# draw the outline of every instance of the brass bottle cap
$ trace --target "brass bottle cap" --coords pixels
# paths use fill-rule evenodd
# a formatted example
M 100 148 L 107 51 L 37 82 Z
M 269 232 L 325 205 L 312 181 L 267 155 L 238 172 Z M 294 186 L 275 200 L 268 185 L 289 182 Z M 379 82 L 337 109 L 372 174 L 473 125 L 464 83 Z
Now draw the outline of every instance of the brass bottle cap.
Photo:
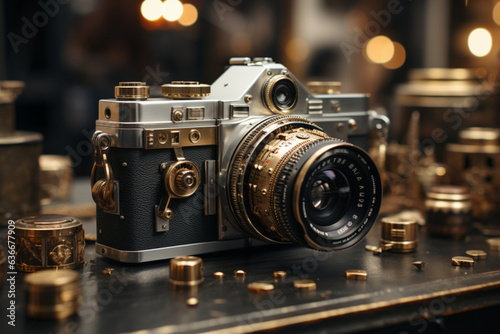
M 417 235 L 418 231 L 418 225 L 416 220 L 399 218 L 392 218 L 386 217 L 381 220 L 381 227 L 382 231 L 381 235 L 380 244 L 382 245 L 393 244 L 389 251 L 398 252 L 410 252 L 414 251 L 418 245 Z
M 337 81 L 313 81 L 305 83 L 309 92 L 316 95 L 323 94 L 330 94 L 328 95 L 336 94 L 340 94 L 341 92 L 341 82 Z
M 150 97 L 150 90 L 149 86 L 147 86 L 145 82 L 120 82 L 118 86 L 115 86 L 115 98 L 122 100 L 144 100 Z
M 40 215 L 20 219 L 15 222 L 16 240 L 16 266 L 17 270 L 25 272 L 32 272 L 44 269 L 74 269 L 84 265 L 84 250 L 85 246 L 84 233 L 81 221 L 72 217 L 61 215 Z
M 24 285 L 26 292 L 26 307 L 28 317 L 43 319 L 61 319 L 69 317 L 77 311 L 81 304 L 81 299 L 80 276 L 76 271 L 64 270 L 46 270 L 31 274 L 25 276 Z
M 176 286 L 197 286 L 203 282 L 203 263 L 201 258 L 193 256 L 181 256 L 170 260 L 170 283 Z
M 184 99 L 201 98 L 209 96 L 211 91 L 211 86 L 206 84 L 201 84 L 195 81 L 172 81 L 172 84 L 166 84 L 162 85 L 162 93 L 165 97 L 173 99 Z

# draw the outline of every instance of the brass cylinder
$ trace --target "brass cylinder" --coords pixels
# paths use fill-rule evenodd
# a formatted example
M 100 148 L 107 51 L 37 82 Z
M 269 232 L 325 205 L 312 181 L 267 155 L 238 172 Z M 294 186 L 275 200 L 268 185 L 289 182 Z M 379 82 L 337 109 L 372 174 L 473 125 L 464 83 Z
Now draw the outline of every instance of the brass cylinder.
M 42 151 L 42 135 L 38 133 L 15 131 L 15 111 L 14 104 L 24 87 L 24 83 L 19 81 L 0 81 L 0 225 L 6 225 L 10 219 L 17 219 L 25 216 L 39 213 L 40 207 L 39 165 L 38 158 Z
M 381 235 L 380 244 L 383 245 L 392 244 L 392 248 L 390 250 L 394 252 L 401 252 L 403 253 L 415 251 L 418 245 L 418 225 L 416 220 L 397 218 L 392 218 L 386 217 L 381 220 Z
M 25 272 L 33 272 L 44 269 L 74 269 L 84 265 L 84 251 L 85 245 L 84 236 L 84 232 L 81 221 L 71 217 L 60 215 L 41 215 L 39 216 L 29 217 L 17 220 L 15 224 L 16 238 L 16 266 L 17 270 Z
M 426 214 L 426 228 L 429 233 L 435 235 L 451 237 L 457 239 L 463 238 L 470 233 L 472 222 L 472 217 L 473 207 L 470 193 L 466 187 L 460 186 L 435 186 L 427 193 L 427 197 L 425 202 Z
M 24 286 L 26 293 L 26 311 L 28 317 L 42 319 L 63 319 L 69 317 L 77 311 L 81 304 L 81 297 L 80 278 L 77 272 L 69 270 L 46 270 L 27 275 L 24 280 Z
M 56 155 L 41 155 L 39 159 L 40 169 L 41 199 L 42 205 L 50 204 L 52 201 L 60 199 L 62 200 L 69 199 L 71 195 L 73 178 L 73 171 L 71 161 L 68 157 Z
M 203 282 L 203 263 L 201 258 L 193 256 L 181 256 L 170 260 L 170 277 L 169 282 L 175 286 L 197 286 Z

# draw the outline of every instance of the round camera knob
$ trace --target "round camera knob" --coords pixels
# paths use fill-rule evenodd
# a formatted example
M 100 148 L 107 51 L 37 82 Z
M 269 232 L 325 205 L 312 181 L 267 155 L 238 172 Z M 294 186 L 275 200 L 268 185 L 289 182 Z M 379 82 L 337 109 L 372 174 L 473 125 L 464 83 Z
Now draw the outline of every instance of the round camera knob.
M 115 98 L 122 100 L 144 100 L 150 97 L 150 87 L 144 82 L 120 82 L 118 86 L 115 86 Z
M 190 99 L 201 98 L 209 96 L 211 91 L 211 86 L 207 84 L 201 84 L 195 81 L 174 81 L 171 83 L 162 85 L 162 93 L 165 97 L 173 99 Z
M 189 190 L 197 186 L 198 181 L 195 173 L 191 170 L 186 169 L 184 170 L 179 171 L 176 177 L 176 183 L 177 187 L 178 187 L 185 190 Z

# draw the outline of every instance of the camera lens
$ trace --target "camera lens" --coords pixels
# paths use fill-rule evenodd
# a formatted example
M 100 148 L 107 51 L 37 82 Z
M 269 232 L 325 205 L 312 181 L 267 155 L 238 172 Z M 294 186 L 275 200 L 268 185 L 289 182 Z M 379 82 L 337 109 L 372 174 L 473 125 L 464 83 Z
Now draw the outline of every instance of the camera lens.
M 290 109 L 294 106 L 296 98 L 297 92 L 294 83 L 287 79 L 282 79 L 276 83 L 273 88 L 272 94 L 273 102 L 278 108 L 283 109 Z
M 274 113 L 283 114 L 289 113 L 296 105 L 298 97 L 298 89 L 296 83 L 289 77 L 285 75 L 278 75 L 273 77 L 265 84 L 263 93 L 264 95 L 264 100 L 268 108 Z
M 340 171 L 326 167 L 311 179 L 305 190 L 306 196 L 306 206 L 307 214 L 317 225 L 328 226 L 332 220 L 337 221 L 344 215 L 348 207 L 350 200 L 350 188 L 346 178 Z
M 328 136 L 318 127 L 311 122 L 297 117 L 278 116 L 271 118 L 256 126 L 241 143 L 234 157 L 231 168 L 230 195 L 232 208 L 242 229 L 253 237 L 272 242 L 290 242 L 325 251 L 344 249 L 352 246 L 362 239 L 374 223 L 380 207 L 382 193 L 381 180 L 375 164 L 366 152 L 356 146 Z

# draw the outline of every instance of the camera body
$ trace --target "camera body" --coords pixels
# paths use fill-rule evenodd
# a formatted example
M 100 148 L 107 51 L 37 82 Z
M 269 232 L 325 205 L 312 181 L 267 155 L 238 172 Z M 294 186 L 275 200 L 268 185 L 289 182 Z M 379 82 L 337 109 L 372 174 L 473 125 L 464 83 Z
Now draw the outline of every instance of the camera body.
M 368 109 L 368 97 L 363 94 L 326 94 L 332 86 L 320 86 L 320 94 L 312 94 L 284 66 L 266 58 L 232 58 L 226 71 L 211 86 L 188 82 L 175 82 L 161 87 L 166 98 L 149 98 L 148 87 L 143 83 L 121 83 L 115 90 L 115 99 L 101 99 L 93 142 L 96 162 L 92 171 L 92 194 L 97 204 L 97 253 L 122 262 L 143 262 L 240 248 L 263 242 L 295 243 L 323 250 L 342 249 L 357 243 L 368 232 L 376 217 L 382 194 L 377 168 L 363 150 L 368 151 L 371 136 L 383 137 L 387 131 L 388 119 Z M 333 173 L 311 164 L 322 159 L 322 166 L 339 162 L 337 181 L 327 179 Z M 340 218 L 350 215 L 336 227 L 322 222 L 336 215 Z M 361 168 L 367 176 L 359 186 L 352 180 Z M 334 241 L 314 242 L 312 235 Z M 310 176 L 306 168 L 318 170 L 318 176 Z M 327 157 L 334 154 L 349 156 L 345 159 Z M 326 225 L 334 232 L 322 231 Z M 298 214 L 301 226 L 294 221 Z M 312 178 L 313 185 L 305 185 Z M 306 203 L 300 200 L 310 196 Z

